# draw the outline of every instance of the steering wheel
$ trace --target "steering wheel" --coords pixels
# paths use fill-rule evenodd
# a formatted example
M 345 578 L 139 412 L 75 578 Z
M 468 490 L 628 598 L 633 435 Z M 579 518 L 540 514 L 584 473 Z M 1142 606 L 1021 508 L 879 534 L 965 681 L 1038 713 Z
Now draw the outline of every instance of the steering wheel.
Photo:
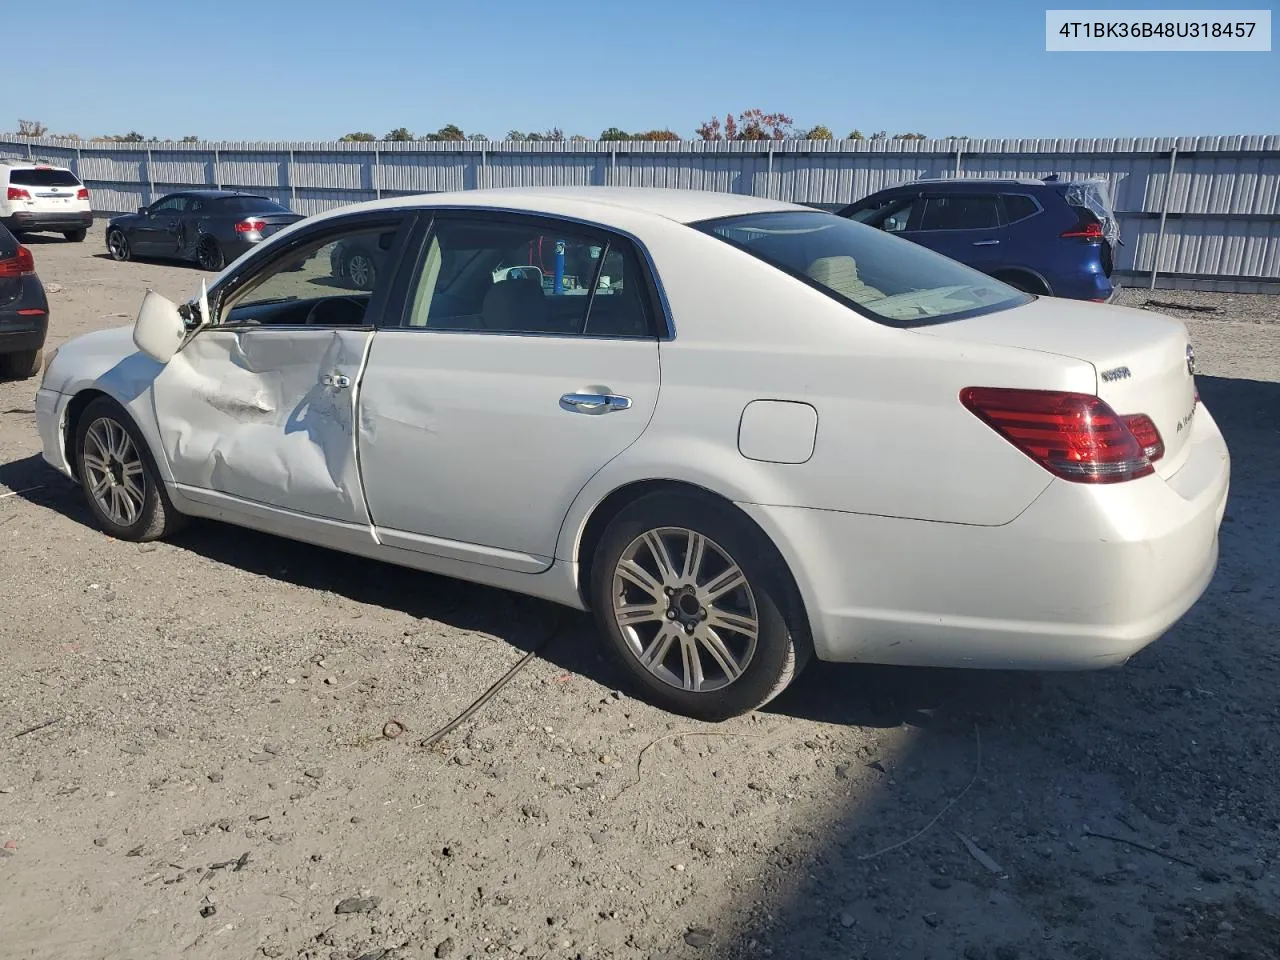
M 363 320 L 365 306 L 354 298 L 346 297 L 334 297 L 317 300 L 310 308 L 304 320 L 304 325 L 335 325 L 358 326 Z M 343 323 L 338 320 L 324 320 L 324 313 L 339 305 L 343 305 L 345 309 L 354 310 L 354 320 Z

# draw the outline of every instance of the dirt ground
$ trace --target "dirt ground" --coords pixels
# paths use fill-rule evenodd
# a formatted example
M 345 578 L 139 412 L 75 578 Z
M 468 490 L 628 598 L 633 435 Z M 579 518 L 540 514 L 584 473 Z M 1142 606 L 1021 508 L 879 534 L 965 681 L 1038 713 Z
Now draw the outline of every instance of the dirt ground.
M 812 666 L 784 697 L 753 717 L 705 726 L 658 712 L 622 693 L 584 618 L 511 596 L 215 524 L 198 524 L 173 542 L 142 546 L 111 540 L 93 529 L 78 490 L 42 465 L 33 421 L 34 380 L 0 386 L 0 958 L 304 958 L 380 960 L 435 958 L 1063 958 L 1280 958 L 1280 545 L 1280 301 L 1258 297 L 1130 292 L 1126 298 L 1218 307 L 1211 314 L 1186 311 L 1201 363 L 1200 394 L 1224 427 L 1235 463 L 1218 577 L 1186 619 L 1124 668 L 1093 674 L 1012 674 Z M 173 298 L 194 292 L 203 274 L 191 267 L 107 261 L 100 226 L 84 244 L 29 240 L 53 307 L 52 346 L 81 331 L 129 322 L 148 285 Z M 532 649 L 541 651 L 486 708 L 431 749 L 420 745 Z M 408 732 L 384 737 L 393 719 Z

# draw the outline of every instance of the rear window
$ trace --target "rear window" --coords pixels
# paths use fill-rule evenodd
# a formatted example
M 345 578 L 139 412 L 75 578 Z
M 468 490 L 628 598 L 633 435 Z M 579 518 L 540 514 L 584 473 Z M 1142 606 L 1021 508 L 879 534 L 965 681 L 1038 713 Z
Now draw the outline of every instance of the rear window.
M 215 209 L 225 212 L 238 213 L 287 213 L 291 212 L 285 207 L 265 197 L 249 196 L 239 196 L 222 199 L 216 203 Z
M 80 186 L 81 182 L 75 175 L 68 170 L 62 169 L 11 169 L 9 182 L 14 185 L 36 187 L 67 187 Z
M 992 313 L 1027 303 L 1033 298 L 1001 282 L 911 242 L 850 220 L 818 212 L 757 213 L 705 222 L 695 226 L 743 250 L 822 291 L 873 320 L 893 326 L 912 327 Z

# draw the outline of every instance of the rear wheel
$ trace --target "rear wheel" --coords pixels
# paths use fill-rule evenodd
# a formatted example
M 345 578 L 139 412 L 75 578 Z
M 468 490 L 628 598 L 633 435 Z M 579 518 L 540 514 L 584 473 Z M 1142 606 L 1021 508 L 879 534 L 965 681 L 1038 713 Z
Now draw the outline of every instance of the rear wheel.
M 1046 285 L 1035 276 L 1028 274 L 1017 272 L 997 275 L 997 279 L 1025 293 L 1039 296 L 1050 295 Z
M 376 280 L 376 268 L 370 256 L 362 250 L 356 250 L 347 257 L 345 268 L 346 276 L 357 289 L 366 290 L 372 290 Z
M 131 257 L 131 249 L 127 236 L 120 229 L 113 229 L 108 233 L 107 240 L 108 251 L 112 259 L 121 262 L 128 261 Z
M 0 356 L 0 371 L 7 379 L 29 379 L 39 374 L 43 365 L 43 349 L 18 352 Z
M 126 411 L 112 399 L 102 397 L 91 402 L 84 410 L 76 426 L 74 449 L 75 465 L 91 511 L 104 531 L 119 539 L 134 541 L 154 540 L 177 530 L 186 519 L 172 505 L 144 440 Z
M 64 238 L 68 241 L 77 243 L 82 242 L 86 239 L 87 233 L 87 229 L 77 229 L 79 230 L 65 231 L 63 234 Z
M 810 654 L 809 637 L 796 603 L 789 602 L 789 578 L 773 546 L 731 507 L 711 499 L 677 494 L 654 494 L 626 507 L 606 529 L 592 564 L 592 601 L 597 623 L 612 653 L 647 699 L 670 711 L 711 722 L 750 712 L 777 696 L 802 669 Z
M 199 241 L 197 247 L 197 257 L 199 264 L 203 269 L 211 271 L 220 271 L 225 265 L 225 258 L 216 240 L 210 236 L 202 236 Z

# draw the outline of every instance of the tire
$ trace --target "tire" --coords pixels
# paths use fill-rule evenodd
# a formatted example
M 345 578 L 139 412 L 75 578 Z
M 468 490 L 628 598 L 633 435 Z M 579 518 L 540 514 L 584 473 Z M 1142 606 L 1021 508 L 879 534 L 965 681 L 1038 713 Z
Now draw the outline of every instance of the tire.
M 1031 275 L 1019 273 L 998 275 L 996 278 L 1022 292 L 1038 296 L 1048 295 L 1048 291 L 1044 283 Z
M 77 243 L 83 242 L 87 236 L 87 229 L 79 229 L 71 231 L 66 231 L 62 234 L 67 241 Z
M 226 265 L 225 257 L 215 238 L 206 235 L 200 238 L 197 244 L 197 259 L 200 267 L 208 271 L 216 272 L 222 270 Z
M 125 262 L 131 260 L 131 248 L 126 234 L 118 229 L 112 229 L 107 236 L 107 245 L 109 254 L 114 261 Z
M 720 721 L 752 711 L 779 695 L 807 663 L 812 649 L 807 626 L 783 562 L 770 542 L 731 506 L 709 498 L 659 492 L 625 507 L 606 529 L 592 562 L 591 597 L 596 622 L 611 653 L 646 699 L 668 711 L 707 721 Z M 691 577 L 684 566 L 691 551 L 698 554 Z M 726 590 L 734 568 L 741 574 L 740 583 Z M 669 561 L 657 563 L 659 541 Z M 630 616 L 619 616 L 619 607 L 630 607 Z
M 365 251 L 358 249 L 347 256 L 343 267 L 343 271 L 347 278 L 354 287 L 361 290 L 372 290 L 377 281 L 377 270 L 374 261 Z
M 75 464 L 86 499 L 98 525 L 108 534 L 118 539 L 138 542 L 155 540 L 175 532 L 187 519 L 172 506 L 147 444 L 126 411 L 113 399 L 102 397 L 91 402 L 83 411 L 76 425 L 73 453 Z
M 18 352 L 0 356 L 0 372 L 6 379 L 23 380 L 32 378 L 39 374 L 43 366 L 43 349 Z

